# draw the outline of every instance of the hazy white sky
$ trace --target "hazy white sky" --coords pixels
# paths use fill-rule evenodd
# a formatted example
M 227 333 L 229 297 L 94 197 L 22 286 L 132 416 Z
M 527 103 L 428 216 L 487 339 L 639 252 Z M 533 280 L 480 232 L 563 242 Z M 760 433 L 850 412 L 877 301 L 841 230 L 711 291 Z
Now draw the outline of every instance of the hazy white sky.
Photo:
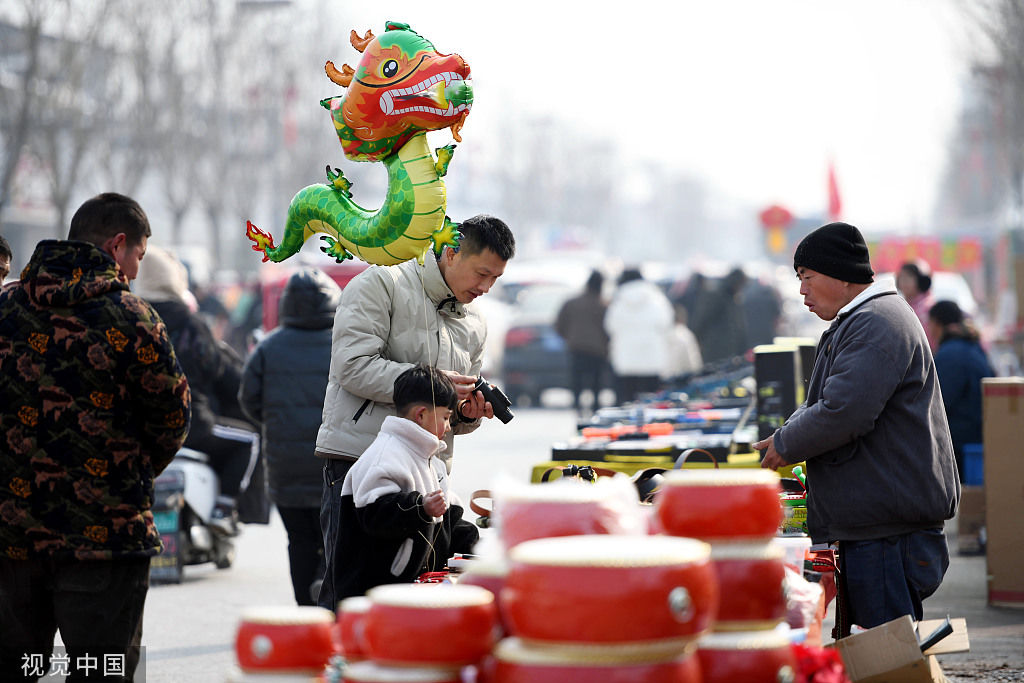
M 346 2 L 338 10 L 351 25 L 338 26 L 339 41 L 327 58 L 355 65 L 359 55 L 347 44 L 348 29 L 382 31 L 386 19 L 407 22 L 443 52 L 460 53 L 472 67 L 476 103 L 466 125 L 460 155 L 471 155 L 475 144 L 492 144 L 508 109 L 563 118 L 588 135 L 613 137 L 629 157 L 656 158 L 705 180 L 722 202 L 731 197 L 758 206 L 779 202 L 799 214 L 822 214 L 826 206 L 826 175 L 829 158 L 834 160 L 843 202 L 843 217 L 869 231 L 888 229 L 926 231 L 953 124 L 958 113 L 969 50 L 966 20 L 947 0 L 778 0 L 630 1 L 619 4 L 524 0 L 503 3 L 402 0 Z

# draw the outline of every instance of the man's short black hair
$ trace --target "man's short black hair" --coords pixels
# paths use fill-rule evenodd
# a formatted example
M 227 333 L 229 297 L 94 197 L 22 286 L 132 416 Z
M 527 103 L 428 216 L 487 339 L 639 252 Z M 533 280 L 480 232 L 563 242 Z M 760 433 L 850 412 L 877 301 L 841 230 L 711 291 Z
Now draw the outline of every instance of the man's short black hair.
M 460 253 L 472 255 L 482 252 L 485 248 L 492 250 L 502 261 L 509 261 L 515 254 L 515 239 L 510 229 L 501 219 L 485 214 L 480 214 L 467 219 L 459 224 L 459 230 L 462 234 L 459 247 Z
M 116 193 L 110 192 L 100 194 L 85 201 L 78 209 L 72 218 L 68 236 L 68 240 L 83 241 L 98 246 L 120 233 L 124 233 L 129 244 L 134 245 L 151 236 L 149 221 L 141 206 L 132 198 Z
M 9 259 L 13 259 L 13 253 L 11 248 L 7 240 L 0 234 L 0 256 L 3 256 Z
M 454 411 L 457 403 L 457 393 L 450 379 L 442 371 L 425 364 L 419 364 L 402 372 L 395 381 L 393 398 L 398 416 L 404 416 L 415 405 L 444 406 Z

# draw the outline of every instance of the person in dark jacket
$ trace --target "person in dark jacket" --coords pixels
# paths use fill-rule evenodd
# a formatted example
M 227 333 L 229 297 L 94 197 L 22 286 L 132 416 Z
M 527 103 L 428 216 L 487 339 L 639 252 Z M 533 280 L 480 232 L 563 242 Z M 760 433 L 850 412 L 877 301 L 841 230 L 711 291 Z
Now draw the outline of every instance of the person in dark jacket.
M 192 425 L 184 446 L 206 453 L 219 478 L 220 493 L 214 513 L 215 528 L 234 532 L 240 497 L 248 488 L 258 465 L 259 451 L 258 436 L 242 414 L 237 395 L 240 382 L 242 361 L 230 348 L 218 341 L 204 318 L 199 314 L 195 299 L 189 290 L 186 267 L 168 250 L 152 246 L 134 284 L 135 293 L 152 305 L 166 325 L 179 360 L 188 378 L 192 393 Z M 246 516 L 242 521 L 267 521 Z
M 745 312 L 742 297 L 747 278 L 742 268 L 734 268 L 725 277 L 715 280 L 705 278 L 703 290 L 699 294 L 693 314 L 688 320 L 688 325 L 698 339 L 703 362 L 707 364 L 743 355 L 751 348 L 748 337 Z
M 374 586 L 390 583 L 412 582 L 424 572 L 443 570 L 453 553 L 470 552 L 480 536 L 476 526 L 462 519 L 463 508 L 454 491 L 450 490 L 447 469 L 439 454 L 448 447 L 444 441 L 458 398 L 454 385 L 444 372 L 420 363 L 402 372 L 395 381 L 393 394 L 396 413 L 385 418 L 378 436 L 349 470 L 342 485 L 338 540 L 331 578 L 338 600 L 361 595 Z
M 772 436 L 753 445 L 764 452 L 762 467 L 773 469 L 807 461 L 808 525 L 812 543 L 838 543 L 840 570 L 846 589 L 840 610 L 851 623 L 868 629 L 905 615 L 921 620 L 922 602 L 940 586 L 949 562 L 943 522 L 955 516 L 961 492 L 935 366 L 924 330 L 891 281 L 875 282 L 866 244 L 858 228 L 845 223 L 830 223 L 810 233 L 795 249 L 794 264 L 805 305 L 822 320 L 833 321 L 819 341 L 805 401 Z
M 288 555 L 294 595 L 298 605 L 316 605 L 315 584 L 324 572 L 323 547 L 319 518 L 323 479 L 321 462 L 313 456 L 316 437 L 320 425 L 330 363 L 333 320 L 342 289 L 328 276 L 315 268 L 307 268 L 290 275 L 279 302 L 279 327 L 269 333 L 251 352 L 243 368 L 239 396 L 242 409 L 251 420 L 260 425 L 270 501 L 277 507 L 288 536 Z
M 48 672 L 57 630 L 62 636 L 69 680 L 101 679 L 102 670 L 80 668 L 87 659 L 121 669 L 115 680 L 131 680 L 139 660 L 144 605 L 149 585 L 150 558 L 161 552 L 161 540 L 151 512 L 155 477 L 170 463 L 189 429 L 189 388 L 162 321 L 150 305 L 129 291 L 151 234 L 148 219 L 136 201 L 119 194 L 105 193 L 85 201 L 72 217 L 67 241 L 41 240 L 19 279 L 0 290 L 0 577 L 0 681 L 37 680 Z
M 596 270 L 591 273 L 582 293 L 566 301 L 559 310 L 555 323 L 555 330 L 563 338 L 570 353 L 570 381 L 577 413 L 582 412 L 581 394 L 584 389 L 590 389 L 593 395 L 592 408 L 596 410 L 600 391 L 605 385 L 605 379 L 608 375 L 608 335 L 603 326 L 604 318 L 607 306 L 601 295 L 603 276 Z
M 969 325 L 957 303 L 945 300 L 934 303 L 929 312 L 930 338 L 937 340 L 938 346 L 934 358 L 961 482 L 964 481 L 964 445 L 982 443 L 982 378 L 996 376 L 984 350 L 981 346 L 978 333 Z

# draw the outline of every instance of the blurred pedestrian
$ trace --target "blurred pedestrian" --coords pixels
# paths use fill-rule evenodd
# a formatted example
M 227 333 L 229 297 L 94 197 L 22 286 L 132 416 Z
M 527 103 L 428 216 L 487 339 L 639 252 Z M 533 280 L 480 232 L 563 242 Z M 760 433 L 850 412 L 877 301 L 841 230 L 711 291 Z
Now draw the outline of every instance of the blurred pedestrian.
M 696 308 L 689 325 L 699 341 L 703 360 L 707 363 L 728 359 L 745 354 L 750 348 L 742 299 L 742 293 L 747 281 L 745 273 L 739 268 L 735 268 L 724 277 L 716 281 L 708 280 L 696 303 Z
M 67 680 L 131 680 L 139 662 L 144 605 L 149 585 L 150 558 L 161 551 L 161 540 L 151 512 L 155 477 L 168 465 L 183 442 L 189 426 L 189 388 L 162 321 L 151 306 L 128 290 L 146 251 L 151 229 L 146 215 L 136 201 L 119 194 L 105 193 L 85 201 L 72 217 L 67 240 L 40 240 L 21 278 L 0 290 L 0 482 L 0 681 L 37 680 L 49 671 L 56 633 L 60 631 Z M 119 669 L 111 678 L 97 664 Z
M 930 290 L 932 285 L 931 269 L 925 261 L 921 260 L 903 263 L 897 274 L 896 283 L 898 289 L 904 298 L 911 306 L 926 332 L 930 348 L 935 351 L 939 340 L 934 338 L 929 326 L 929 312 L 935 301 Z
M 315 605 L 318 589 L 313 587 L 324 572 L 323 545 L 319 519 L 323 480 L 321 463 L 313 454 L 317 432 L 320 425 L 330 363 L 333 320 L 342 290 L 329 276 L 317 269 L 307 268 L 290 275 L 278 304 L 280 326 L 273 330 L 254 348 L 243 367 L 239 398 L 243 411 L 254 422 L 260 425 L 270 500 L 276 505 L 287 533 L 290 572 L 295 600 L 300 605 Z
M 239 516 L 239 498 L 252 481 L 259 457 L 258 436 L 241 411 L 237 398 L 242 362 L 230 348 L 216 340 L 204 318 L 198 314 L 196 302 L 188 288 L 187 270 L 170 250 L 152 246 L 140 268 L 134 291 L 153 306 L 165 324 L 192 391 L 192 425 L 184 446 L 206 453 L 219 478 L 220 492 L 214 511 L 215 528 L 234 534 Z M 244 521 L 266 521 L 242 515 Z
M 574 407 L 578 414 L 582 415 L 581 395 L 584 389 L 589 389 L 593 396 L 591 410 L 597 410 L 600 391 L 604 388 L 608 365 L 608 336 L 603 326 L 607 306 L 602 296 L 604 278 L 599 271 L 593 270 L 582 293 L 566 301 L 559 310 L 555 323 L 556 332 L 564 339 L 570 355 L 570 383 L 574 398 Z
M 929 327 L 938 344 L 934 359 L 961 482 L 965 480 L 964 457 L 964 445 L 982 443 L 982 379 L 996 375 L 980 342 L 979 334 L 965 317 L 958 305 L 954 301 L 943 300 L 934 304 L 929 313 Z
M 617 399 L 620 404 L 635 400 L 640 394 L 658 392 L 661 387 L 661 376 L 669 366 L 673 327 L 675 322 L 674 310 L 667 297 L 657 285 L 645 280 L 637 268 L 628 268 L 620 275 L 617 288 L 604 316 L 604 328 L 609 337 L 610 360 L 617 382 Z
M 772 470 L 806 461 L 808 525 L 812 543 L 838 543 L 841 582 L 840 635 L 847 636 L 850 623 L 869 629 L 907 614 L 919 622 L 923 616 L 922 602 L 940 586 L 950 560 L 943 525 L 956 514 L 961 491 L 937 376 L 923 329 L 889 280 L 875 282 L 867 246 L 858 228 L 845 223 L 830 223 L 808 234 L 797 247 L 793 259 L 805 305 L 822 320 L 833 321 L 819 341 L 805 401 L 772 436 L 753 445 L 764 452 L 761 466 Z
M 675 322 L 671 335 L 669 361 L 662 375 L 662 380 L 669 380 L 695 374 L 700 373 L 703 367 L 703 362 L 698 340 L 686 323 L 687 319 L 686 309 L 681 304 L 677 304 L 673 306 L 675 313 Z
M 762 281 L 757 278 L 749 278 L 740 295 L 744 314 L 744 323 L 747 335 L 746 348 L 752 348 L 759 345 L 772 343 L 777 335 L 778 327 L 782 312 L 782 300 L 778 291 L 770 281 Z
M 0 285 L 6 279 L 10 272 L 10 267 L 13 257 L 13 253 L 9 244 L 5 238 L 0 234 Z

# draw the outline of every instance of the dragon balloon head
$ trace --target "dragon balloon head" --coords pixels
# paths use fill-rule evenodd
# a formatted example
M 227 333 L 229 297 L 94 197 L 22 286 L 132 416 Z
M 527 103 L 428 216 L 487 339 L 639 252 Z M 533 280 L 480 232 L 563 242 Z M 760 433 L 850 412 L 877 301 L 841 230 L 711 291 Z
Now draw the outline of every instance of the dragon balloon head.
M 355 70 L 345 64 L 340 72 L 329 60 L 325 68 L 332 81 L 348 89 L 345 95 L 324 100 L 321 104 L 329 108 L 346 157 L 355 161 L 379 161 L 396 152 L 414 135 L 420 132 L 450 128 L 455 139 L 461 141 L 459 131 L 472 106 L 473 94 L 469 84 L 470 68 L 458 54 L 439 54 L 431 43 L 403 23 L 387 22 L 385 32 L 376 37 L 369 30 L 362 38 L 353 30 L 350 38 L 352 46 L 364 54 Z

